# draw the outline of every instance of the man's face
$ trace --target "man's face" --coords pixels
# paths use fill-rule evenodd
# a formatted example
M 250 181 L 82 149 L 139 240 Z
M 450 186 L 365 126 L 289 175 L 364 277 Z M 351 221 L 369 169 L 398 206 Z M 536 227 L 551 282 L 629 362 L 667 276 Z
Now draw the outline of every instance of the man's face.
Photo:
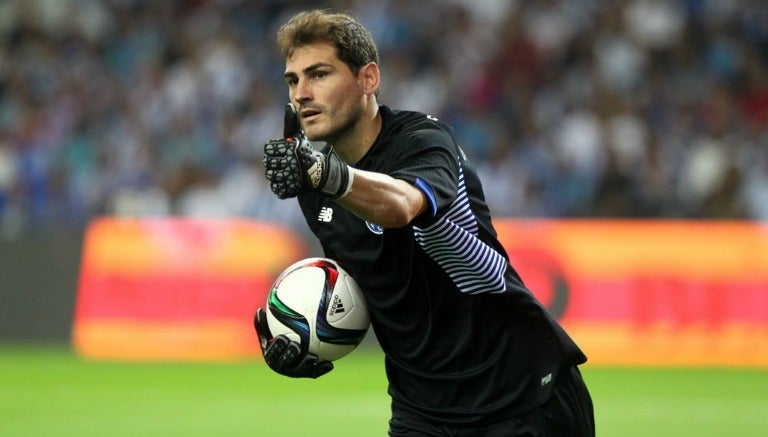
M 285 80 L 289 88 L 290 99 L 298 111 L 301 122 L 308 139 L 325 141 L 334 144 L 352 129 L 363 113 L 363 91 L 357 77 L 344 62 L 338 59 L 335 47 L 325 43 L 319 43 L 302 46 L 296 49 L 291 57 L 286 60 Z

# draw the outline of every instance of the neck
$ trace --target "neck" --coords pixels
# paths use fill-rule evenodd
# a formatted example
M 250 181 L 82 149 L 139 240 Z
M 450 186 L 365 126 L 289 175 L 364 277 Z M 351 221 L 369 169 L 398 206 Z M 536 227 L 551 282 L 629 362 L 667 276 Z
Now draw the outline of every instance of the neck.
M 359 161 L 368 151 L 374 143 L 381 129 L 382 123 L 382 118 L 378 105 L 374 100 L 373 104 L 367 107 L 358 121 L 351 134 L 333 144 L 334 150 L 344 162 L 353 164 Z

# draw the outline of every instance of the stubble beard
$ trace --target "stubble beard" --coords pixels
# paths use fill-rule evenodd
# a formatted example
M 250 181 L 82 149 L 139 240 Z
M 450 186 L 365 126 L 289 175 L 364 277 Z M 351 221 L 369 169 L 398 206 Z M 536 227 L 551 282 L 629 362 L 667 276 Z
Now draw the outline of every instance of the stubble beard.
M 336 117 L 330 121 L 330 124 L 327 129 L 313 134 L 312 132 L 307 132 L 307 138 L 311 141 L 323 141 L 331 145 L 336 145 L 353 131 L 355 126 L 362 117 L 363 110 L 353 110 Z

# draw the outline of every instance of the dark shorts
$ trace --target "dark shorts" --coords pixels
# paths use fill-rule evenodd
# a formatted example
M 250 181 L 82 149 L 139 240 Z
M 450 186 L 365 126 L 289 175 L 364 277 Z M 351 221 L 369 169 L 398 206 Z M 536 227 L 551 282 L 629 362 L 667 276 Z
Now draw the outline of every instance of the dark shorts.
M 418 420 L 393 417 L 390 421 L 389 437 L 501 437 L 522 436 L 541 437 L 595 437 L 594 415 L 591 397 L 577 367 L 574 367 L 560 375 L 549 400 L 541 406 L 523 415 L 504 421 L 476 428 L 460 427 L 449 425 L 438 425 Z

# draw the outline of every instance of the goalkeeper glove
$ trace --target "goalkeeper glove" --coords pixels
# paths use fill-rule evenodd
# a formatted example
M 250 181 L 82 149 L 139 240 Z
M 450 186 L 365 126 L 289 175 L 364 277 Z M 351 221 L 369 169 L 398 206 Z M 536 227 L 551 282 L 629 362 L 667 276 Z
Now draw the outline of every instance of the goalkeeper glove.
M 284 134 L 284 139 L 274 139 L 265 144 L 264 151 L 264 163 L 266 176 L 270 183 L 270 188 L 279 198 L 283 199 L 314 191 L 318 191 L 334 199 L 342 197 L 350 191 L 352 183 L 352 176 L 346 163 L 344 163 L 332 149 L 327 153 L 323 153 L 314 149 L 301 131 L 299 120 L 292 104 L 286 105 Z
M 254 320 L 254 325 L 259 337 L 259 341 L 264 359 L 268 366 L 274 371 L 282 375 L 297 378 L 317 378 L 331 371 L 334 367 L 332 362 L 319 360 L 317 356 L 302 349 L 301 345 L 297 342 L 289 340 L 284 334 L 273 337 L 269 328 L 265 311 L 259 307 Z

